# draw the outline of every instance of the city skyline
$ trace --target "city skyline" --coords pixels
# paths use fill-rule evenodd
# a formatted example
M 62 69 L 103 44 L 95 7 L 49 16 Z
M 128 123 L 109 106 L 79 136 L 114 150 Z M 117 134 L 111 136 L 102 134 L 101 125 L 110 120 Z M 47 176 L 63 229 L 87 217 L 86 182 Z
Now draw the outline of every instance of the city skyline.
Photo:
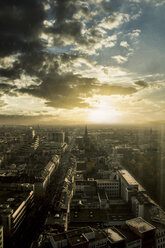
M 0 32 L 1 36 L 0 47 L 0 124 L 85 124 L 142 124 L 165 123 L 164 113 L 165 105 L 164 97 L 165 93 L 165 85 L 164 80 L 165 76 L 164 69 L 165 50 L 164 46 L 165 34 L 163 27 L 164 20 L 165 1 L 142 0 L 96 0 L 81 1 L 69 0 L 46 0 L 42 1 L 34 0 L 12 1 L 0 2 Z

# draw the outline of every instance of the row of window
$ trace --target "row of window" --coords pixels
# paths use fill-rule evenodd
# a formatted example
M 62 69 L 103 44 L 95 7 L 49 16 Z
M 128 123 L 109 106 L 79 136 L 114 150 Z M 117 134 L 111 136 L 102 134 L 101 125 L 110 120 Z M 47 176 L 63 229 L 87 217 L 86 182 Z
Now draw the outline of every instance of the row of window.
M 163 242 L 165 242 L 165 237 L 164 237 L 160 239 L 158 239 L 158 243 Z
M 157 248 L 165 248 L 165 244 L 160 244 L 162 245 L 157 245 Z

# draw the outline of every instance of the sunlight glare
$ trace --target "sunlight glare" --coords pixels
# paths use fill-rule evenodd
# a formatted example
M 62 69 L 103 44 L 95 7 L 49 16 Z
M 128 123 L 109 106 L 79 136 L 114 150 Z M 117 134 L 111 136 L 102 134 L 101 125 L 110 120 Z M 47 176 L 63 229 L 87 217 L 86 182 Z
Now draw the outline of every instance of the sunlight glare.
M 107 106 L 101 106 L 95 109 L 91 109 L 89 112 L 88 121 L 92 123 L 103 124 L 105 123 L 106 124 L 116 123 L 118 120 L 119 113 L 114 108 Z

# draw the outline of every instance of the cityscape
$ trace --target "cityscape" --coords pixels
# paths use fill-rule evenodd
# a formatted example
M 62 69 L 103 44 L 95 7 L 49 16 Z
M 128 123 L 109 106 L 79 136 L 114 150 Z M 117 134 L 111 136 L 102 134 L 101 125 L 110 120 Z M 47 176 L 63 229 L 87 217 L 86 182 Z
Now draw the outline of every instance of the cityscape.
M 165 175 L 163 165 L 165 158 L 165 135 L 164 128 L 134 127 L 128 127 L 114 126 L 110 127 L 92 126 L 57 127 L 43 126 L 1 126 L 0 133 L 1 144 L 0 149 L 0 199 L 1 247 L 27 247 L 31 248 L 48 247 L 117 247 L 154 247 L 161 248 L 165 246 L 165 204 L 164 183 Z
M 0 0 L 0 248 L 165 248 L 165 27 L 165 0 Z

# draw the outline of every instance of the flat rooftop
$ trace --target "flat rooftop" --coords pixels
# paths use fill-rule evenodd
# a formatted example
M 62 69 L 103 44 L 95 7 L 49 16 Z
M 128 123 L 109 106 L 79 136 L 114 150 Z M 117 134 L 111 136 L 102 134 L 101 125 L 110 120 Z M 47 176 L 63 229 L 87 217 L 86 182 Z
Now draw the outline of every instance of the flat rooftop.
M 65 240 L 71 239 L 69 240 L 73 243 L 75 242 L 75 240 L 80 239 L 80 241 L 76 241 L 77 242 L 80 242 L 81 241 L 81 237 L 79 237 L 83 235 L 82 234 L 93 232 L 93 231 L 89 226 L 85 226 L 87 227 L 80 228 L 73 230 L 72 230 L 58 234 L 54 235 L 53 238 L 56 241 L 64 240 L 67 239 Z M 83 237 L 82 240 L 84 240 Z M 73 241 L 72 239 L 73 237 Z M 76 239 L 75 238 L 76 236 Z
M 130 227 L 135 228 L 138 232 L 142 234 L 143 233 L 156 229 L 155 227 L 140 217 L 136 218 L 126 221 L 126 224 Z
M 68 242 L 71 246 L 72 247 L 77 247 L 78 245 L 82 245 L 88 243 L 88 239 L 86 238 L 84 234 L 79 234 L 81 235 L 76 235 L 68 238 Z
M 120 242 L 125 240 L 125 239 L 121 234 L 117 232 L 118 231 L 111 228 L 106 228 L 108 229 L 104 229 L 108 236 L 108 238 L 110 242 L 111 243 L 115 243 Z
M 125 180 L 129 185 L 139 185 L 139 184 L 134 178 L 127 170 L 123 169 L 121 170 L 119 170 L 119 172 Z

